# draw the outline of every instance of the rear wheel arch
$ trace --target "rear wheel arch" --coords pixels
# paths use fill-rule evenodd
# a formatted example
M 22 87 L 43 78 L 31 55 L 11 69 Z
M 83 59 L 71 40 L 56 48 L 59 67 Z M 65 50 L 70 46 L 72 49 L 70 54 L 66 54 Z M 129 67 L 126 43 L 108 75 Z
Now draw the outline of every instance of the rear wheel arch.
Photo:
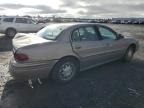
M 80 60 L 76 57 L 72 55 L 68 55 L 70 56 L 65 56 L 61 58 L 60 58 L 58 62 L 59 62 L 63 60 L 68 59 L 73 60 L 79 67 L 80 65 Z
M 79 62 L 79 59 L 76 57 L 75 56 L 65 56 L 58 60 L 53 67 L 51 71 L 50 75 L 52 79 L 56 80 L 56 81 L 64 82 L 59 80 L 56 76 L 57 76 L 57 73 L 58 71 L 57 70 L 60 65 L 66 62 L 66 61 L 69 61 L 75 64 L 77 70 L 74 76 L 72 79 L 76 76 L 77 76 L 77 72 L 79 72 L 80 69 L 80 62 Z M 70 79 L 71 80 L 71 79 Z M 64 81 L 65 82 L 65 81 Z M 67 81 L 66 81 L 67 82 Z

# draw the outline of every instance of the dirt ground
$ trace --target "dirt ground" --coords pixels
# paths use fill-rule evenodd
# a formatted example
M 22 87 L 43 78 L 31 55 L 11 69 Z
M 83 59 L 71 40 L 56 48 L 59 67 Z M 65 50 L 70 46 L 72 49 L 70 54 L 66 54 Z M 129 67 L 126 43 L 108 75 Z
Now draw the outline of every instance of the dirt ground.
M 27 83 L 19 83 L 13 80 L 10 80 L 8 73 L 8 66 L 9 58 L 12 56 L 11 49 L 12 51 L 11 40 L 3 35 L 0 36 L 0 75 L 2 76 L 0 79 L 0 98 L 1 96 L 0 103 L 0 108 L 144 108 L 144 26 L 134 25 L 113 25 L 109 24 L 108 26 L 125 35 L 132 36 L 139 40 L 140 44 L 140 48 L 136 54 L 132 62 L 128 63 L 124 63 L 119 61 L 114 62 L 98 67 L 96 67 L 81 73 L 77 78 L 69 83 L 65 84 L 57 84 L 51 80 L 43 81 L 43 85 L 34 84 L 34 89 L 30 88 Z

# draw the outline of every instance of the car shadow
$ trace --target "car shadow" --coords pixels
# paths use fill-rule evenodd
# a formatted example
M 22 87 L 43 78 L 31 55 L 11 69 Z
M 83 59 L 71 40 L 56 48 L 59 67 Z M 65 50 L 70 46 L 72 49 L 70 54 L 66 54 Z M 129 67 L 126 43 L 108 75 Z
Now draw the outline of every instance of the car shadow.
M 143 100 L 144 100 L 144 65 L 144 60 L 135 59 L 130 63 L 123 63 L 119 61 L 110 63 L 105 65 L 88 70 L 81 73 L 80 74 L 77 78 L 70 82 L 65 84 L 58 84 L 51 80 L 45 81 L 44 80 L 42 85 L 34 84 L 34 88 L 33 89 L 29 87 L 27 83 L 19 83 L 13 80 L 9 81 L 5 86 L 2 94 L 1 103 L 1 108 L 143 108 L 144 106 Z
M 4 35 L 1 35 L 0 38 L 0 51 L 11 51 L 12 49 L 12 38 L 10 38 Z

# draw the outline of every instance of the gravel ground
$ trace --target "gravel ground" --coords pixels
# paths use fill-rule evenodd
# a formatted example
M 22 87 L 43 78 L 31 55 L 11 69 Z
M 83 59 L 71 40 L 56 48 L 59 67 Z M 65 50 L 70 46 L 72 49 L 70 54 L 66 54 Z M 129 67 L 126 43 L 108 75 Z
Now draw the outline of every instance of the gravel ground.
M 10 80 L 10 76 L 8 72 L 8 66 L 9 60 L 12 55 L 11 51 L 6 51 L 8 52 L 0 52 L 0 99 L 2 94 L 3 88 L 4 86 L 7 81 Z
M 129 36 L 133 36 L 140 41 L 140 49 L 136 54 L 133 61 L 130 63 L 123 63 L 119 61 L 114 62 L 98 67 L 88 70 L 82 73 L 74 80 L 69 83 L 64 85 L 60 84 L 57 84 L 50 80 L 44 81 L 42 85 L 34 84 L 34 89 L 32 89 L 25 83 L 19 83 L 13 80 L 10 80 L 8 73 L 8 65 L 9 59 L 12 55 L 11 50 L 12 49 L 11 44 L 11 39 L 9 39 L 4 36 L 0 36 L 0 76 L 2 76 L 0 80 L 1 85 L 0 88 L 0 93 L 1 97 L 0 102 L 0 108 L 144 108 L 144 34 L 144 26 L 134 25 L 136 26 L 130 25 L 111 25 L 107 25 L 110 26 L 119 32 Z

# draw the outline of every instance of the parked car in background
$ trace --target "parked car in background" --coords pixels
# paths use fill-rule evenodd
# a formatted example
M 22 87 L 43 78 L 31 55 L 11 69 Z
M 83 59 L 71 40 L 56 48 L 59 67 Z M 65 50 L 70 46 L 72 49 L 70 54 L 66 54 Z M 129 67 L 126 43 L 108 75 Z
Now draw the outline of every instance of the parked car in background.
M 144 24 L 144 21 L 141 21 L 140 24 Z
M 43 24 L 39 24 L 33 20 L 29 18 L 23 17 L 1 17 L 0 20 L 1 18 L 0 23 L 0 32 L 6 34 L 6 36 L 13 37 L 17 34 L 15 33 L 22 32 L 26 33 L 31 32 L 36 32 L 43 28 L 44 27 L 46 26 Z
M 73 79 L 76 74 L 81 71 L 100 65 L 113 61 L 121 59 L 127 62 L 131 61 L 135 52 L 137 51 L 138 47 L 138 42 L 133 38 L 129 37 L 125 37 L 106 26 L 98 24 L 90 23 L 62 23 L 60 24 L 55 24 L 49 25 L 41 30 L 35 34 L 17 34 L 13 40 L 13 52 L 14 56 L 11 60 L 9 68 L 11 74 L 15 79 L 22 80 L 30 80 L 28 79 L 35 80 L 41 78 L 48 78 L 49 75 L 55 80 L 61 82 L 67 82 Z
M 121 20 L 112 20 L 112 23 L 115 24 L 121 24 Z
M 139 24 L 139 21 L 138 20 L 134 20 L 133 19 L 132 24 Z

